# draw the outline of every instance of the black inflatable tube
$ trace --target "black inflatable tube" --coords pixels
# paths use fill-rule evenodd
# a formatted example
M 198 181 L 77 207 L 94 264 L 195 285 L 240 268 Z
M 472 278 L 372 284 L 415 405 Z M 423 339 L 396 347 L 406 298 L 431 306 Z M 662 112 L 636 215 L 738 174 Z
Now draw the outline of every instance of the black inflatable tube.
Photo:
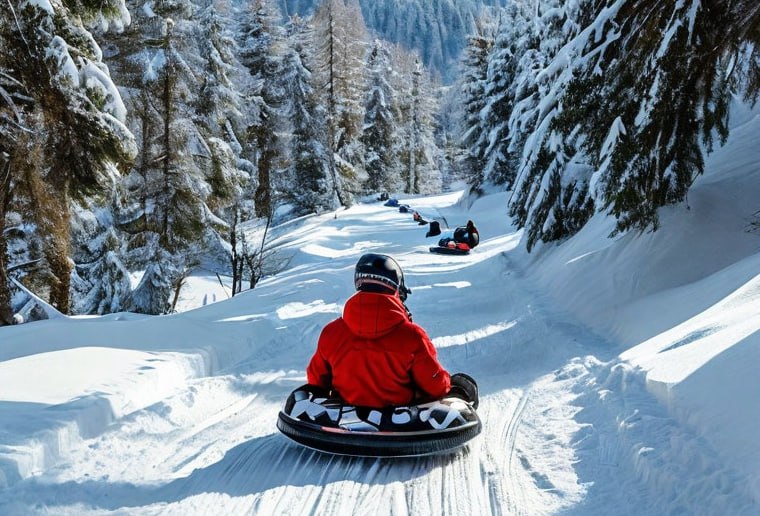
M 408 457 L 440 454 L 453 451 L 463 446 L 480 433 L 482 425 L 479 419 L 455 428 L 439 430 L 434 432 L 359 432 L 325 427 L 295 419 L 280 411 L 276 427 L 289 438 L 309 448 L 333 454 L 373 457 Z

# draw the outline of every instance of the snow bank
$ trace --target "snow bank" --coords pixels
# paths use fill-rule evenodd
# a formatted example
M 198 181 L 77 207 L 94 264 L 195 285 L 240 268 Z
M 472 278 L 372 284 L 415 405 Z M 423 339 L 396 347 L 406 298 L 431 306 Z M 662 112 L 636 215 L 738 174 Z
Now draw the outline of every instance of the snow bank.
M 67 349 L 37 354 L 0 362 L 0 376 L 2 383 L 0 394 L 0 418 L 5 420 L 0 435 L 4 444 L 0 449 L 0 487 L 43 471 L 57 463 L 84 439 L 100 434 L 110 423 L 128 413 L 145 407 L 173 393 L 190 378 L 199 376 L 207 372 L 203 359 L 197 355 L 144 352 L 130 350 L 87 347 L 74 347 Z
M 661 229 L 645 234 L 628 234 L 612 239 L 605 238 L 613 228 L 613 221 L 599 214 L 578 234 L 560 245 L 545 246 L 532 256 L 522 256 L 520 261 L 530 278 L 561 307 L 617 346 L 621 359 L 632 367 L 630 374 L 645 377 L 646 389 L 662 402 L 668 413 L 701 438 L 722 460 L 747 477 L 752 497 L 760 503 L 760 441 L 755 436 L 760 420 L 760 408 L 755 397 L 760 388 L 757 366 L 760 361 L 760 236 L 747 232 L 748 221 L 758 208 L 760 128 L 760 110 L 751 111 L 738 103 L 734 108 L 734 126 L 727 144 L 708 156 L 705 175 L 699 178 L 690 192 L 687 204 L 661 209 Z M 646 475 L 652 476 L 660 464 L 645 468 Z

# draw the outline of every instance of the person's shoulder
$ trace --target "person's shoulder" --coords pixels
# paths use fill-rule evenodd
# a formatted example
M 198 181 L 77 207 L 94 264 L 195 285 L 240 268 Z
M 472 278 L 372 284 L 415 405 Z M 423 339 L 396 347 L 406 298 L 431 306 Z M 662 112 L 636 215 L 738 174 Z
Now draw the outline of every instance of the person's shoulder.
M 411 321 L 408 321 L 401 325 L 400 331 L 402 331 L 404 335 L 408 340 L 417 344 L 421 345 L 427 340 L 429 340 L 429 337 L 426 331 L 419 325 Z
M 346 326 L 346 324 L 342 317 L 338 317 L 327 324 L 323 328 L 321 333 L 323 335 L 338 331 L 342 331 Z

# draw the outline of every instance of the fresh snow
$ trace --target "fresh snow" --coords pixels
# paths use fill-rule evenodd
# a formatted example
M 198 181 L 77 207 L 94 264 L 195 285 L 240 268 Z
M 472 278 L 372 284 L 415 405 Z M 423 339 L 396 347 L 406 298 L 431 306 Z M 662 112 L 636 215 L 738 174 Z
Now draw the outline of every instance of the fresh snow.
M 477 198 L 463 191 L 398 200 L 451 228 L 473 218 L 481 232 L 481 245 L 468 256 L 429 254 L 425 230 L 396 209 L 369 202 L 342 211 L 299 219 L 272 229 L 270 244 L 288 264 L 284 271 L 263 279 L 256 288 L 229 299 L 229 279 L 200 271 L 187 280 L 175 315 L 154 317 L 126 313 L 84 318 L 59 318 L 0 329 L 0 514 L 638 514 L 756 514 L 760 512 L 760 414 L 758 365 L 760 357 L 760 234 L 746 232 L 750 215 L 756 211 L 760 169 L 755 158 L 760 136 L 758 110 L 737 112 L 729 143 L 711 155 L 686 204 L 661 209 L 662 228 L 656 232 L 609 237 L 615 222 L 601 213 L 573 238 L 526 253 L 519 232 L 505 216 L 508 193 L 491 192 Z M 445 367 L 473 375 L 480 384 L 483 433 L 463 449 L 449 456 L 391 460 L 331 456 L 298 447 L 275 430 L 276 415 L 290 391 L 301 383 L 321 328 L 336 316 L 353 290 L 352 267 L 362 252 L 385 252 L 399 259 L 413 293 L 408 303 L 415 320 L 429 332 Z

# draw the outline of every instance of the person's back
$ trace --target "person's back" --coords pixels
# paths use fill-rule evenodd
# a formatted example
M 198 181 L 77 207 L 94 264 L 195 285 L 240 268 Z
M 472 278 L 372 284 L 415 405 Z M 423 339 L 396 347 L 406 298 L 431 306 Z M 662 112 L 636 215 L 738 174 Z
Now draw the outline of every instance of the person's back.
M 458 227 L 455 229 L 453 237 L 455 242 L 465 243 L 471 248 L 475 248 L 479 243 L 479 233 L 472 220 L 468 220 L 465 226 Z
M 451 386 L 450 375 L 438 362 L 433 344 L 423 329 L 412 322 L 403 302 L 409 292 L 403 282 L 403 274 L 394 259 L 383 255 L 370 254 L 362 257 L 356 268 L 355 281 L 358 292 L 347 301 L 342 317 L 331 322 L 323 330 L 315 353 L 307 369 L 307 378 L 309 383 L 333 390 L 346 402 L 359 406 L 380 407 L 408 404 L 419 397 L 438 398 L 448 393 Z
M 400 300 L 396 296 L 367 292 L 358 292 L 347 301 L 342 317 L 328 324 L 320 337 L 319 353 L 329 364 L 330 385 L 349 404 L 377 407 L 399 405 L 411 402 L 420 390 L 432 398 L 442 397 L 450 387 L 448 374 L 435 359 L 435 349 L 422 328 L 410 321 Z M 320 369 L 318 365 L 310 366 L 308 371 L 310 384 L 318 378 Z M 324 385 L 326 377 L 317 382 Z

